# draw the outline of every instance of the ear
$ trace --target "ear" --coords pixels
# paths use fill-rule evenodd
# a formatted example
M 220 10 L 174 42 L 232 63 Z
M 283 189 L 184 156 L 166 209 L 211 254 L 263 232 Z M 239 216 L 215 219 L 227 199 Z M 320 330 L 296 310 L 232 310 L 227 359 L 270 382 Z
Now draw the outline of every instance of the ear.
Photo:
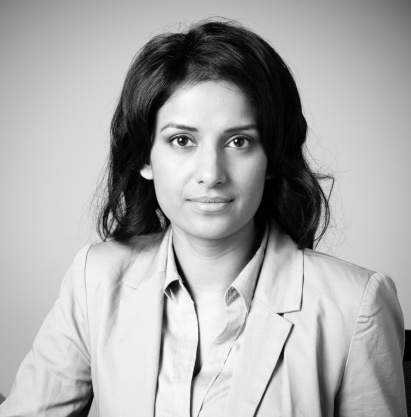
M 153 174 L 152 169 L 150 164 L 146 164 L 140 171 L 141 176 L 146 179 L 149 180 L 153 180 Z

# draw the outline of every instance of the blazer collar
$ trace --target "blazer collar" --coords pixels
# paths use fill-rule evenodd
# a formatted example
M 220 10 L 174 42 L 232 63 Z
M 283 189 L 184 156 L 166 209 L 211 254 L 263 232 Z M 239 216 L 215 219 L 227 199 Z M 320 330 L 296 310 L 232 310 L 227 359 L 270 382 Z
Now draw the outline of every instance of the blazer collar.
M 281 361 L 281 355 L 293 325 L 282 313 L 301 310 L 303 279 L 303 252 L 298 250 L 294 242 L 283 232 L 273 220 L 270 224 L 270 233 L 264 260 L 260 274 L 249 317 L 246 325 L 236 366 L 231 381 L 224 416 L 250 417 L 254 416 L 268 384 L 271 378 L 275 378 L 277 366 Z M 273 414 L 280 413 L 282 410 L 273 410 Z
M 141 236 L 133 247 L 134 257 L 132 265 L 126 273 L 123 279 L 123 283 L 128 286 L 135 289 L 139 288 L 140 285 L 154 275 L 161 274 L 165 275 L 167 260 L 167 254 L 171 232 L 171 227 L 169 227 L 164 231 L 157 234 L 152 234 L 145 236 Z
M 275 221 L 271 221 L 269 226 L 270 230 L 268 243 L 254 298 L 265 304 L 279 314 L 300 310 L 302 303 L 303 275 L 303 251 L 299 250 L 291 238 L 282 231 Z

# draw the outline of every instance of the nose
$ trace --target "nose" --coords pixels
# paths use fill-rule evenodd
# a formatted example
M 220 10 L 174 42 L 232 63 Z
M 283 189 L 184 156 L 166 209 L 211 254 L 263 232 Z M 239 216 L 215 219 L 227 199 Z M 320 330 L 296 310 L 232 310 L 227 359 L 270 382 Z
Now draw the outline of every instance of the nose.
M 196 163 L 195 174 L 195 180 L 200 184 L 208 188 L 212 188 L 219 184 L 223 184 L 227 181 L 226 173 L 226 169 L 222 153 L 219 149 L 204 149 L 198 152 Z

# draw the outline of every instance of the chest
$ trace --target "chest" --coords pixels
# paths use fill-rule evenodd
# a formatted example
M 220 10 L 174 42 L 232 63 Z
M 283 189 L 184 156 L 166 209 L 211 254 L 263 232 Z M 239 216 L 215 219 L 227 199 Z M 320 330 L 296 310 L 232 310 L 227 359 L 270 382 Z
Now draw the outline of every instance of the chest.
M 208 303 L 197 306 L 188 301 L 177 304 L 165 303 L 162 333 L 161 353 L 162 361 L 160 366 L 156 404 L 156 415 L 200 416 L 204 417 L 223 414 L 238 350 L 241 343 L 240 335 L 244 324 L 245 314 L 240 305 L 230 307 L 215 305 Z
M 227 325 L 230 318 L 227 312 L 226 306 L 221 303 L 207 303 L 203 305 L 196 305 L 191 314 L 195 315 L 197 326 L 198 339 L 197 348 L 196 367 L 195 374 L 198 374 L 205 359 L 213 344 L 221 334 L 222 335 Z

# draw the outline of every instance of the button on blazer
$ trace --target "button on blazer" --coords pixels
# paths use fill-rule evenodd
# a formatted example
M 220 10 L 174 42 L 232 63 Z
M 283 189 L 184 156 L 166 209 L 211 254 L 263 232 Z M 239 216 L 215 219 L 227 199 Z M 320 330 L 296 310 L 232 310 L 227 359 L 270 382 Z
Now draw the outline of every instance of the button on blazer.
M 388 277 L 311 250 L 298 250 L 294 242 L 271 221 L 269 239 L 226 403 L 225 417 L 297 417 L 366 416 L 397 417 L 406 416 L 405 393 L 402 366 L 404 339 L 403 318 L 392 280 Z M 86 416 L 94 394 L 99 417 L 153 417 L 160 355 L 163 308 L 163 290 L 170 229 L 162 233 L 138 237 L 130 245 L 107 242 L 83 248 L 76 257 L 62 284 L 60 295 L 37 335 L 32 349 L 22 363 L 9 397 L 0 407 L 0 416 Z

